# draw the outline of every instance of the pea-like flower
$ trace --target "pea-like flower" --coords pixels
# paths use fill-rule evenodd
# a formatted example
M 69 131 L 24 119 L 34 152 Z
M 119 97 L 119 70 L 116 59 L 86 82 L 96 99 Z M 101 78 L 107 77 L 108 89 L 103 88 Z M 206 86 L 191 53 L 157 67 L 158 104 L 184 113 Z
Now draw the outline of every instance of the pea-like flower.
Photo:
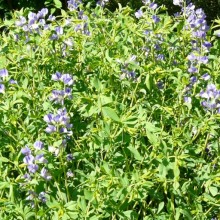
M 46 180 L 51 180 L 52 178 L 52 176 L 51 176 L 46 168 L 42 168 L 41 173 L 40 173 L 42 177 Z

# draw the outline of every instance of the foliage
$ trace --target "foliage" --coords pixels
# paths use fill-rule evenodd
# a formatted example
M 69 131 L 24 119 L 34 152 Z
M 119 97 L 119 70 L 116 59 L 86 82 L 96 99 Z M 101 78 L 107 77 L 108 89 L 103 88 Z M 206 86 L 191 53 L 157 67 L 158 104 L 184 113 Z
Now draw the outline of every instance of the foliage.
M 220 165 L 219 154 L 219 118 L 220 107 L 219 74 L 220 32 L 216 31 L 214 36 L 210 36 L 203 10 L 198 10 L 191 4 L 187 6 L 177 1 L 183 12 L 175 17 L 159 13 L 165 9 L 147 1 L 138 12 L 128 7 L 120 7 L 113 13 L 99 5 L 93 9 L 88 6 L 84 8 L 80 2 L 68 1 L 68 11 L 61 10 L 61 15 L 55 17 L 45 8 L 36 14 L 24 9 L 14 12 L 12 20 L 6 20 L 1 24 L 4 29 L 0 42 L 0 215 L 0 219 L 94 219 L 209 219 L 219 217 L 220 183 L 219 169 Z M 216 20 L 216 30 L 220 23 Z

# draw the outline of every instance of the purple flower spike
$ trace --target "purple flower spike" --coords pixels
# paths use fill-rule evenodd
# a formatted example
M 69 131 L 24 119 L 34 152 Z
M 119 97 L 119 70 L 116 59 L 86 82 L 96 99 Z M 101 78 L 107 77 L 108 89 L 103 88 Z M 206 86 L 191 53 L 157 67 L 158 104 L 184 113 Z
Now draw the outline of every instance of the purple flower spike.
M 46 168 L 43 168 L 41 171 L 41 176 L 46 180 L 51 180 L 52 178 L 52 177 L 48 172 Z
M 39 141 L 36 141 L 34 144 L 34 148 L 38 150 L 44 149 L 43 148 L 44 146 L 43 142 Z
M 26 145 L 25 148 L 22 148 L 21 151 L 22 154 L 28 156 L 26 155 L 31 155 L 31 152 L 30 147 L 29 149 Z
M 8 77 L 8 73 L 7 69 L 1 69 L 0 72 L 0 77 L 4 78 Z
M 139 9 L 135 14 L 135 16 L 137 19 L 141 19 L 139 18 L 143 17 L 143 13 L 141 9 Z

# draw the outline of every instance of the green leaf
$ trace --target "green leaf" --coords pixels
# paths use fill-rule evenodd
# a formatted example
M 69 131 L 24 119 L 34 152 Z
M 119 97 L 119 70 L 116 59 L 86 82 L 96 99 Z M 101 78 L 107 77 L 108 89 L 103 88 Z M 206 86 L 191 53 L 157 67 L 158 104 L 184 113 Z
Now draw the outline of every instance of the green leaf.
M 160 202 L 158 208 L 157 213 L 159 214 L 162 210 L 164 207 L 164 202 Z
M 60 0 L 53 0 L 56 8 L 62 8 L 62 4 Z
M 115 111 L 115 110 L 109 107 L 103 107 L 102 110 L 103 115 L 106 117 L 108 117 L 115 121 L 120 122 L 120 118 L 119 117 Z
M 10 188 L 10 184 L 7 182 L 0 182 L 0 188 L 1 190 L 5 188 Z
M 0 157 L 0 162 L 8 162 L 9 160 L 5 157 Z
M 209 190 L 212 196 L 216 196 L 218 193 L 218 188 L 216 187 L 211 186 L 210 185 Z
M 130 146 L 127 148 L 131 151 L 135 158 L 136 159 L 140 161 L 144 159 L 143 158 L 138 151 L 138 150 L 131 146 Z

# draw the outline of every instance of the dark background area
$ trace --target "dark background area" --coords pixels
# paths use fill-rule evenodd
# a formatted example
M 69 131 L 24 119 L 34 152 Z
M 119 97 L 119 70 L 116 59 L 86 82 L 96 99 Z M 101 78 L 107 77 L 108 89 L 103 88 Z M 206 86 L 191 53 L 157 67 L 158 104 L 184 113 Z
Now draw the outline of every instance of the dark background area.
M 54 2 L 57 0 L 0 0 L 0 14 L 2 19 L 6 17 L 10 19 L 10 11 L 16 10 L 20 10 L 22 8 L 29 8 L 34 11 L 37 11 L 44 7 L 50 8 L 55 6 Z M 207 20 L 209 24 L 210 22 L 216 18 L 220 17 L 220 1 L 216 0 L 193 0 L 192 3 L 196 5 L 197 8 L 202 8 L 205 12 L 207 16 Z M 142 6 L 143 5 L 141 0 L 109 0 L 109 1 L 106 5 L 106 6 L 109 10 L 113 11 L 118 7 L 118 3 L 119 3 L 123 6 L 129 5 L 132 9 L 136 10 Z M 172 0 L 155 0 L 155 1 L 158 5 L 162 5 L 163 4 L 168 8 L 168 12 L 169 14 L 173 14 L 176 12 L 181 11 L 179 7 L 173 5 Z M 96 0 L 83 0 L 83 3 L 86 4 L 90 2 L 92 7 L 96 5 Z M 62 3 L 62 8 L 65 9 L 67 8 L 67 1 L 69 0 L 60 0 Z

